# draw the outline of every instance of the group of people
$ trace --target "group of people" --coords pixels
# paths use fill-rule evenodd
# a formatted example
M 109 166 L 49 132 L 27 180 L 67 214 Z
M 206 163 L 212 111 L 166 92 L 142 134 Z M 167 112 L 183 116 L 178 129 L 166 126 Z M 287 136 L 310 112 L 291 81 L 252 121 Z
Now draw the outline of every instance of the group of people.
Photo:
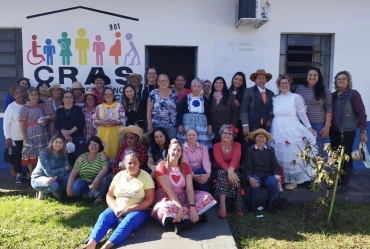
M 247 88 L 245 73 L 238 72 L 233 76 L 230 88 L 223 77 L 216 77 L 212 82 L 196 78 L 190 82 L 190 89 L 185 88 L 186 78 L 182 75 L 175 76 L 174 87 L 170 87 L 170 79 L 166 74 L 157 74 L 155 67 L 146 70 L 145 84 L 141 84 L 142 76 L 138 74 L 130 74 L 123 90 L 122 103 L 118 102 L 112 89 L 106 86 L 111 82 L 105 74 L 97 74 L 90 77 L 95 86 L 92 91 L 85 92 L 80 82 L 74 82 L 71 91 L 66 91 L 58 84 L 39 83 L 37 88 L 30 87 L 29 79 L 22 78 L 17 85 L 11 87 L 4 118 L 4 132 L 7 147 L 12 149 L 12 163 L 16 170 L 16 183 L 22 183 L 22 165 L 27 165 L 31 178 L 31 185 L 37 190 L 37 198 L 41 200 L 49 193 L 59 200 L 65 190 L 69 197 L 78 196 L 95 198 L 95 204 L 106 200 L 109 207 L 101 214 L 84 248 L 94 248 L 111 227 L 117 226 L 103 248 L 109 248 L 123 242 L 132 230 L 136 229 L 151 215 L 163 225 L 173 224 L 176 232 L 208 219 L 204 213 L 218 202 L 219 206 L 218 216 L 223 218 L 227 216 L 227 206 L 234 205 L 237 216 L 243 216 L 247 210 L 243 202 L 241 182 L 245 180 L 249 185 L 249 198 L 248 211 L 253 212 L 260 187 L 268 188 L 266 207 L 271 213 L 275 213 L 272 203 L 278 191 L 279 181 L 285 178 L 285 188 L 294 189 L 299 184 L 310 181 L 314 174 L 309 169 L 291 165 L 291 161 L 295 160 L 300 148 L 304 148 L 306 142 L 317 143 L 321 154 L 323 144 L 330 141 L 333 147 L 345 146 L 345 153 L 350 155 L 356 134 L 356 128 L 360 128 L 360 140 L 366 143 L 366 113 L 360 94 L 352 88 L 352 79 L 349 72 L 341 71 L 334 78 L 335 93 L 331 93 L 324 85 L 321 71 L 317 68 L 308 68 L 306 82 L 298 87 L 295 94 L 289 90 L 293 80 L 287 75 L 280 76 L 276 82 L 279 93 L 276 95 L 264 86 L 273 76 L 260 69 L 248 77 L 255 85 Z M 347 192 L 353 169 L 352 159 L 343 164 L 344 173 L 341 177 L 341 190 Z M 210 189 L 213 182 L 214 192 Z

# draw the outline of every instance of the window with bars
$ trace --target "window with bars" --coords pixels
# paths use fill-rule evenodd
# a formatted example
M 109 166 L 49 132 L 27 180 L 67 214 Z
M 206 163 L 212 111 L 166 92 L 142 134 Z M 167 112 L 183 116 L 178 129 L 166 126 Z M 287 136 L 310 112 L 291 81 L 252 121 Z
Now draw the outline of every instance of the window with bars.
M 3 102 L 5 95 L 8 91 L 11 85 L 15 84 L 19 78 L 23 77 L 23 68 L 22 45 L 22 29 L 0 29 L 0 110 L 4 109 L 3 108 Z
M 292 35 L 286 34 L 281 35 L 280 52 L 280 64 L 279 73 L 280 75 L 287 74 L 294 78 L 294 85 L 291 86 L 291 90 L 294 92 L 297 86 L 305 81 L 307 68 L 311 66 L 319 68 L 322 72 L 324 83 L 327 87 L 329 86 L 331 62 L 331 35 L 304 35 L 296 34 Z

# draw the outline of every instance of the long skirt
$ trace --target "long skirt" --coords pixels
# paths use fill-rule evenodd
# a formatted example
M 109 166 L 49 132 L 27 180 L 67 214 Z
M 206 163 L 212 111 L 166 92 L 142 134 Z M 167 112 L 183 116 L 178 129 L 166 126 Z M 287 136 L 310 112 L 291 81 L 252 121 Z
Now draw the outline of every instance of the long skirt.
M 219 198 L 221 194 L 223 194 L 227 197 L 233 198 L 234 203 L 237 212 L 245 212 L 245 208 L 243 203 L 241 191 L 240 184 L 239 185 L 235 187 L 232 185 L 228 183 L 228 177 L 227 173 L 228 172 L 223 169 L 219 169 L 217 172 L 216 188 L 215 191 L 214 196 L 217 202 L 219 202 Z M 238 176 L 240 180 L 241 179 L 241 175 L 238 171 L 234 171 Z
M 27 127 L 26 126 L 26 131 L 27 143 L 31 145 L 31 147 L 24 147 L 22 153 L 22 165 L 36 165 L 38 160 L 38 158 L 40 151 L 47 147 L 47 146 L 49 142 L 49 135 L 45 126 L 37 124 L 35 124 Z
M 119 126 L 109 126 L 111 127 L 105 126 L 101 126 L 98 128 L 98 132 L 97 134 L 98 136 L 102 141 L 105 147 L 104 151 L 109 159 L 114 159 L 116 156 L 118 152 L 119 146 L 120 148 L 120 136 L 118 130 L 119 130 Z
M 200 113 L 199 114 L 191 113 L 185 113 L 183 116 L 183 122 L 184 134 L 182 134 L 178 133 L 177 136 L 178 140 L 183 144 L 185 142 L 186 138 L 185 131 L 189 129 L 190 128 L 195 128 L 198 132 L 198 142 L 205 145 L 208 149 L 212 148 L 212 144 L 211 139 L 212 141 L 213 136 L 209 136 L 207 133 L 208 126 L 207 122 L 207 118 L 204 114 Z
M 157 190 L 156 195 L 155 205 L 151 213 L 151 216 L 156 219 L 165 227 L 165 219 L 168 217 L 176 217 L 178 211 L 178 207 L 170 200 L 164 190 L 161 188 Z M 195 203 L 195 208 L 199 216 L 204 213 L 216 204 L 216 202 L 212 196 L 208 193 L 203 191 L 195 191 L 194 194 Z M 173 190 L 183 207 L 184 213 L 184 219 L 189 219 L 190 209 L 186 194 L 186 189 L 182 189 L 178 190 Z

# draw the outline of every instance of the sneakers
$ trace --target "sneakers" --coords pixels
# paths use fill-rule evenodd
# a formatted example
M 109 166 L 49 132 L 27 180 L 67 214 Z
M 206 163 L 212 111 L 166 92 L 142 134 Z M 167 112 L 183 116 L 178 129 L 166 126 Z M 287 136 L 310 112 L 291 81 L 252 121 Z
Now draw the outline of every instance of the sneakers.
M 17 176 L 16 179 L 15 183 L 17 184 L 21 184 L 22 182 L 22 176 Z

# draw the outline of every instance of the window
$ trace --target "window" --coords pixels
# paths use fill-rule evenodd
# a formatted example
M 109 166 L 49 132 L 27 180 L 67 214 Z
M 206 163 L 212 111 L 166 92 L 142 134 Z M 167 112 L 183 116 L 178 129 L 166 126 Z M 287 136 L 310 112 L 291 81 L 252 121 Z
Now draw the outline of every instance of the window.
M 3 108 L 3 101 L 5 96 L 8 91 L 10 86 L 16 83 L 17 79 L 23 77 L 22 37 L 22 33 L 21 29 L 0 29 L 0 103 L 1 111 Z
M 331 58 L 331 35 L 281 35 L 280 58 L 280 64 L 279 73 L 280 75 L 287 74 L 294 78 L 294 84 L 291 88 L 294 92 L 298 84 L 302 84 L 305 80 L 307 68 L 311 66 L 319 68 L 322 72 L 324 83 L 327 87 L 329 86 L 330 74 L 331 64 L 330 66 Z

